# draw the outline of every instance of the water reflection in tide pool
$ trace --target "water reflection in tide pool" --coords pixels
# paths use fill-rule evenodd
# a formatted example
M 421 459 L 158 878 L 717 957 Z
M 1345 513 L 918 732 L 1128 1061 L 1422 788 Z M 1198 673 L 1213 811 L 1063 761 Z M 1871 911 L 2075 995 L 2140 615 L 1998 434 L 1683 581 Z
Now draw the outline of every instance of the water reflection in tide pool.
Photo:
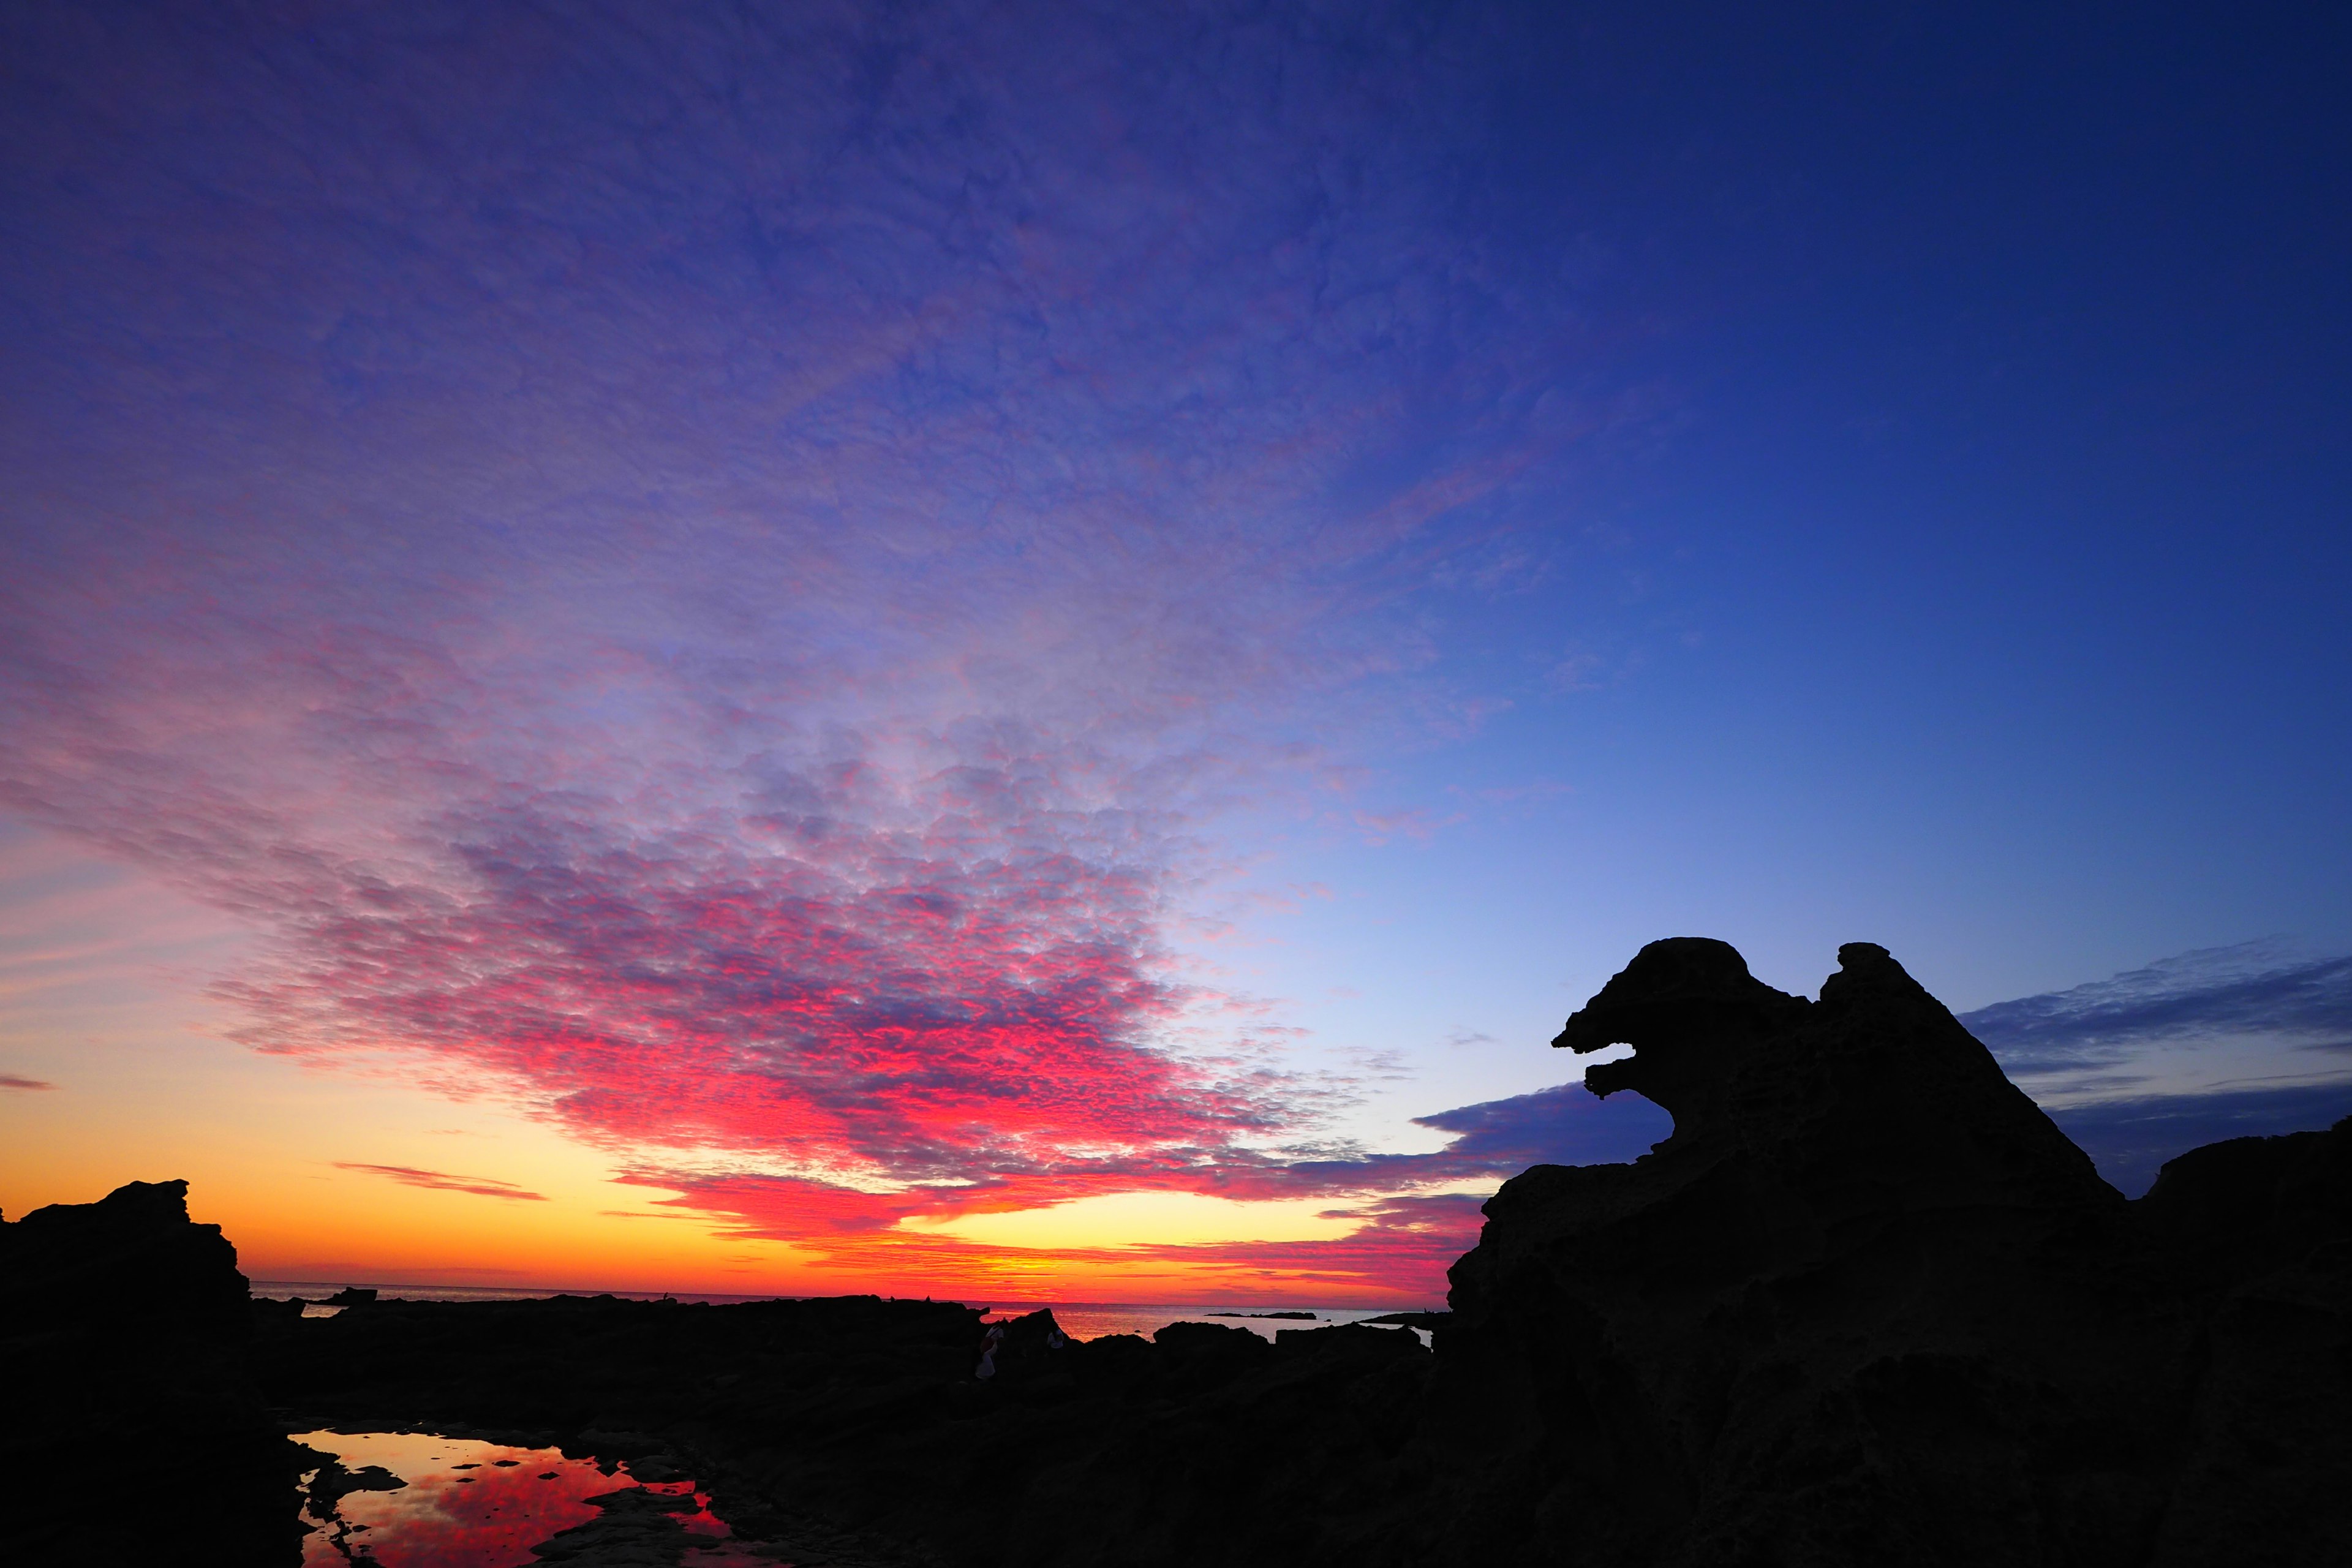
M 338 1458 L 341 1469 L 368 1489 L 337 1492 L 351 1480 L 324 1470 L 306 1477 L 304 1568 L 371 1563 L 384 1568 L 536 1568 L 549 1560 L 530 1551 L 560 1532 L 601 1520 L 604 1513 L 592 1500 L 634 1489 L 682 1500 L 670 1514 L 684 1529 L 688 1544 L 678 1562 L 689 1568 L 777 1568 L 777 1558 L 737 1544 L 690 1480 L 639 1481 L 625 1461 L 607 1468 L 592 1459 L 569 1459 L 553 1448 L 531 1448 L 420 1433 L 344 1433 L 319 1431 L 295 1435 L 296 1441 Z M 578 1560 L 592 1564 L 604 1554 L 592 1553 Z

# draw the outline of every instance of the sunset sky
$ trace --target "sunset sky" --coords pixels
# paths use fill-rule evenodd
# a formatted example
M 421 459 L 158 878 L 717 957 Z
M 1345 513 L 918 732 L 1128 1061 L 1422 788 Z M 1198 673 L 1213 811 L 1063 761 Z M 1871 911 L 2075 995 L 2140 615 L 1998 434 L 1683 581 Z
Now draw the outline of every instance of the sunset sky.
M 2130 1193 L 2182 1148 L 2352 1112 L 2351 115 L 2345 17 L 2314 7 L 837 5 L 154 5 L 31 0 L 0 16 L 0 1210 L 182 1175 L 257 1278 L 1087 1300 L 1433 1303 L 1496 1183 L 1534 1161 L 1631 1159 L 1671 1125 L 1632 1096 L 1595 1101 L 1549 1037 L 1646 940 L 1718 935 L 1783 990 L 1813 993 L 1845 940 L 1879 942 L 1958 1011 Z

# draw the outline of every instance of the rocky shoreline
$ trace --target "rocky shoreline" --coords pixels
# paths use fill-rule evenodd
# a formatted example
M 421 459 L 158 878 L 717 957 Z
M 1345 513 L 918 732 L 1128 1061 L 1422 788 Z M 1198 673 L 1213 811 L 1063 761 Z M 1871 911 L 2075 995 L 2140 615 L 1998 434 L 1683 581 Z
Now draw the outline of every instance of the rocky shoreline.
M 1633 1089 L 1675 1113 L 1675 1135 L 1633 1165 L 1532 1168 L 1496 1194 L 1481 1243 L 1453 1269 L 1452 1313 L 1391 1315 L 1434 1336 L 1361 1324 L 1279 1331 L 1180 1322 L 1152 1336 L 1067 1341 L 1045 1311 L 1005 1324 L 987 1380 L 973 1376 L 985 1330 L 972 1308 L 863 1297 L 713 1306 L 581 1298 L 453 1304 L 357 1300 L 331 1319 L 243 1300 L 227 1242 L 187 1220 L 181 1184 L 142 1186 L 5 1226 L 8 1352 L 47 1358 L 19 1445 L 64 1429 L 83 1452 L 140 1458 L 148 1531 L 184 1562 L 298 1562 L 289 1431 L 327 1428 L 475 1433 L 692 1474 L 739 1533 L 800 1564 L 2209 1564 L 2352 1560 L 2352 1128 L 2214 1144 L 2175 1160 L 2145 1199 L 2124 1201 L 1948 1013 L 1879 948 L 1852 943 L 1817 1001 L 1764 987 L 1722 942 L 1654 942 L 1570 1022 L 1558 1044 L 1580 1052 L 1623 1041 L 1637 1054 L 1588 1074 L 1597 1093 Z M 540 1553 L 567 1563 L 677 1562 L 673 1505 L 634 1497 Z M 94 1480 L 81 1496 L 15 1505 L 0 1541 L 63 1549 L 119 1483 Z M 73 1302 L 117 1289 L 154 1311 L 83 1322 Z M 149 1489 L 143 1470 L 202 1453 L 183 1484 Z

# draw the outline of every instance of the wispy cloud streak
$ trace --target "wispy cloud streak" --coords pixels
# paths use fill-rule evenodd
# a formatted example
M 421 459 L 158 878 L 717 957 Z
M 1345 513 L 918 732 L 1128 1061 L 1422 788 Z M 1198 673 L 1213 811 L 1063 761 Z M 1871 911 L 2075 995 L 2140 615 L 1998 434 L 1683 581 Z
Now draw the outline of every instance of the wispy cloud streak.
M 2325 1126 L 2352 1109 L 2352 957 L 2316 955 L 2280 938 L 2181 953 L 2103 981 L 1994 1005 L 1962 1016 L 1961 1020 L 2095 1160 L 2108 1181 L 2133 1197 L 2147 1190 L 2166 1161 L 2202 1143 L 2240 1136 L 2267 1136 Z
M 1961 1020 L 1994 1051 L 2011 1073 L 2042 1095 L 2095 1100 L 2206 1089 L 2246 1088 L 2256 1078 L 2279 1082 L 2352 1076 L 2343 1058 L 2352 1048 L 2352 957 L 2315 955 L 2273 939 L 2183 953 L 2096 983 L 2000 1004 L 1965 1015 Z
M 2074 1062 L 2156 1039 L 2251 1034 L 2304 1036 L 2324 1045 L 2352 1045 L 2352 957 L 2311 957 L 2274 940 L 2188 952 L 2111 978 L 2063 991 L 1995 1005 L 1966 1016 L 1971 1028 L 2023 1068 Z
M 515 1184 L 490 1178 L 467 1176 L 403 1166 L 337 1162 L 336 1169 L 380 1176 L 407 1185 L 432 1190 L 447 1191 L 503 1199 L 540 1202 L 548 1201 L 543 1194 L 522 1188 Z
M 2352 1078 L 2285 1088 L 2137 1097 L 2059 1107 L 2052 1115 L 2063 1131 L 2093 1158 L 2104 1178 L 2128 1196 L 2138 1197 L 2154 1183 L 2165 1163 L 2196 1147 L 2235 1138 L 2273 1136 L 2326 1128 L 2352 1111 Z
M 1361 1222 L 1354 1235 L 1333 1240 L 1168 1245 L 1143 1238 L 1119 1248 L 1055 1252 L 1054 1260 L 1066 1264 L 1166 1264 L 1194 1289 L 1221 1277 L 1258 1290 L 1338 1289 L 1352 1295 L 1432 1300 L 1443 1295 L 1444 1269 L 1477 1241 L 1484 1194 L 1429 1189 L 1488 1187 L 1534 1163 L 1616 1163 L 1638 1158 L 1672 1130 L 1667 1113 L 1635 1096 L 1600 1100 L 1574 1083 L 1416 1119 L 1419 1124 L 1454 1134 L 1444 1149 L 1420 1154 L 1362 1152 L 1320 1157 L 1233 1147 L 1204 1160 L 1199 1151 L 1176 1151 L 1158 1159 L 1068 1160 L 1020 1172 L 999 1168 L 987 1181 L 867 1190 L 788 1175 L 640 1169 L 624 1179 L 677 1194 L 656 1202 L 723 1219 L 736 1235 L 793 1243 L 832 1270 L 936 1282 L 953 1289 L 1033 1279 L 1041 1260 L 1031 1250 L 896 1228 L 904 1218 L 1032 1208 L 1103 1191 L 1181 1191 L 1244 1200 L 1328 1196 L 1358 1200 L 1326 1214 Z

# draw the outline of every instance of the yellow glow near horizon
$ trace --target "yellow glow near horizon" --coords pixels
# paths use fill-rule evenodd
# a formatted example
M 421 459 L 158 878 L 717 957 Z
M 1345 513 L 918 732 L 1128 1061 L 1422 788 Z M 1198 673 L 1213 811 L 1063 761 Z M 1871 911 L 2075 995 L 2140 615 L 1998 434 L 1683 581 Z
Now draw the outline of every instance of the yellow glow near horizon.
M 664 1205 L 665 1190 L 614 1181 L 622 1159 L 494 1097 L 453 1097 L 412 1068 L 338 1061 L 333 1070 L 258 1052 L 229 1037 L 236 1015 L 204 988 L 251 940 L 235 920 L 197 907 L 163 886 L 46 838 L 0 829 L 0 1073 L 46 1087 L 0 1090 L 0 1212 L 12 1220 L 47 1203 L 89 1204 L 127 1181 L 187 1178 L 193 1218 L 222 1226 L 249 1279 L 313 1284 L 433 1285 L 795 1295 L 941 1293 L 963 1299 L 1419 1304 L 1409 1292 L 1281 1261 L 1218 1255 L 1221 1245 L 1345 1238 L 1362 1222 L 1323 1216 L 1345 1199 L 1245 1202 L 1183 1193 L 1110 1193 L 1023 1212 L 912 1220 L 890 1230 L 845 1234 L 845 1249 L 743 1237 L 733 1216 Z M 401 1167 L 464 1178 L 487 1191 L 414 1185 L 383 1171 Z M 496 1196 L 499 1184 L 541 1198 Z
M 1324 1212 L 1346 1205 L 1328 1198 L 1265 1201 L 1242 1201 L 1187 1193 L 1136 1192 L 1093 1195 L 1043 1208 L 932 1219 L 914 1216 L 900 1222 L 900 1229 L 988 1245 L 1045 1251 L 1112 1249 L 1144 1244 L 1176 1245 L 1337 1239 L 1349 1235 L 1363 1223 L 1357 1218 L 1324 1218 Z

